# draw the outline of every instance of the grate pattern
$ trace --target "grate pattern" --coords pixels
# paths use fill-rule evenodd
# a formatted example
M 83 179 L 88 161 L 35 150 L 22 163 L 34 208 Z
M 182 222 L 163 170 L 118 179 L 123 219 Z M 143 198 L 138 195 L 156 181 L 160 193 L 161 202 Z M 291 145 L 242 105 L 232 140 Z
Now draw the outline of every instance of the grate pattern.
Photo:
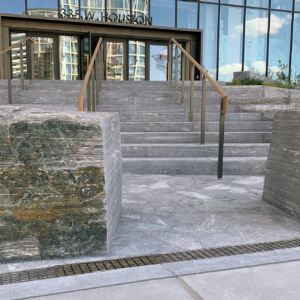
M 232 246 L 197 250 L 173 253 L 162 254 L 115 259 L 66 265 L 57 265 L 57 266 L 40 269 L 29 270 L 18 272 L 0 274 L 0 285 L 3 285 L 50 278 L 54 278 L 84 274 L 96 272 L 141 266 L 160 264 L 182 261 L 220 257 L 269 251 L 296 247 L 300 247 L 300 239 L 295 239 L 293 240 L 245 245 Z

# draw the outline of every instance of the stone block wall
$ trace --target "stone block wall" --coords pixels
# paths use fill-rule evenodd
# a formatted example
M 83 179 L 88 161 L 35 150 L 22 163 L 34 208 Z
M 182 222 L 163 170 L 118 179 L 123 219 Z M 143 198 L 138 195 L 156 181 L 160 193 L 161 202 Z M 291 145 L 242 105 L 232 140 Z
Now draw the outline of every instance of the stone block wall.
M 277 112 L 274 117 L 270 146 L 265 177 L 263 196 L 263 200 L 295 216 L 300 217 L 300 112 L 287 111 L 285 112 Z
M 0 262 L 8 262 L 73 257 L 85 255 L 93 255 L 106 254 L 112 242 L 120 214 L 122 190 L 122 158 L 121 151 L 119 118 L 117 113 L 99 113 L 44 111 L 36 109 L 28 109 L 20 107 L 2 106 L 0 110 Z

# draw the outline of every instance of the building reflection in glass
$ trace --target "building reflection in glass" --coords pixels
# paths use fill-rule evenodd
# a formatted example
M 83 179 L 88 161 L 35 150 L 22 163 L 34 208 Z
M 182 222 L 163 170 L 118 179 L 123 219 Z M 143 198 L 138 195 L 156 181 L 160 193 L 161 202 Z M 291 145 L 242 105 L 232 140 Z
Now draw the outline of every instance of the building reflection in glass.
M 106 80 L 113 81 L 122 81 L 124 77 L 123 74 L 123 68 L 124 70 L 123 61 L 123 51 L 124 43 L 108 42 L 106 44 L 106 54 L 107 52 L 106 61 Z
M 217 60 L 217 51 L 218 45 L 217 47 L 218 21 L 218 7 L 217 5 L 201 3 L 200 6 L 200 21 L 199 28 L 203 30 L 203 66 L 206 71 L 212 76 L 212 78 L 216 80 Z
M 31 15 L 45 17 L 58 17 L 58 1 L 56 0 L 27 0 L 27 11 L 28 15 Z
M 145 42 L 137 41 L 129 41 L 129 80 L 136 81 L 144 81 L 145 79 Z
M 251 70 L 262 75 L 266 75 L 266 65 L 267 43 L 268 21 L 268 11 L 255 9 L 247 9 L 246 14 L 245 40 L 244 66 L 245 71 Z
M 146 16 L 148 16 L 148 5 L 149 1 L 147 0 L 132 0 L 132 13 L 135 17 L 141 16 L 145 19 Z
M 218 80 L 223 81 L 228 81 L 232 80 L 233 76 L 233 72 L 240 71 L 242 70 L 242 55 L 243 33 L 243 15 L 244 11 L 243 8 L 226 6 L 222 6 L 221 9 L 220 23 L 219 58 L 219 76 Z
M 292 14 L 287 12 L 273 11 L 271 14 L 270 27 L 269 50 L 269 55 L 268 74 L 271 78 L 280 68 L 279 64 L 285 64 L 289 65 L 290 46 L 291 30 L 291 26 Z M 288 75 L 288 67 L 285 74 Z
M 84 19 L 88 19 L 92 18 L 94 20 L 102 20 L 102 14 L 106 13 L 105 12 L 105 0 L 81 0 L 81 17 Z
M 63 80 L 77 80 L 78 78 L 78 39 L 77 37 L 69 36 L 60 36 L 59 39 L 59 46 L 60 68 L 60 79 Z
M 70 10 L 72 11 L 72 15 L 76 15 L 76 10 L 79 10 L 79 0 L 60 0 L 60 12 L 61 14 L 61 9 L 65 9 L 66 10 L 66 14 L 70 15 Z M 79 16 L 76 17 L 79 18 Z
M 16 48 L 12 49 L 11 53 L 12 65 L 12 78 L 15 79 L 20 79 L 21 77 L 20 58 L 20 46 Z M 26 46 L 26 42 L 22 43 L 23 55 L 23 69 L 24 79 L 27 79 L 27 63 Z M 26 34 L 24 33 L 11 33 L 11 45 L 12 45 L 20 41 L 25 38 L 26 38 Z
M 107 11 L 108 15 L 112 14 L 113 13 L 117 15 L 117 16 L 121 15 L 121 18 L 125 13 L 125 15 L 130 14 L 130 0 L 107 0 Z
M 34 41 L 34 78 L 37 79 L 49 79 L 53 80 L 55 79 L 54 68 L 54 62 L 53 51 L 54 53 L 53 44 L 53 38 L 45 37 L 32 37 Z

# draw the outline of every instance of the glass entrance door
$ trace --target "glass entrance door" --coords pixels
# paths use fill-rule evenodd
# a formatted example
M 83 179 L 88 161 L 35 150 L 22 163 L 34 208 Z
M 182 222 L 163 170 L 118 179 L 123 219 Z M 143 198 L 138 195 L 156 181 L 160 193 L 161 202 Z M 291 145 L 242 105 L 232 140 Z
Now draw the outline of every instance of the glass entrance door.
M 54 49 L 54 38 L 52 37 L 32 37 L 34 41 L 34 79 L 54 80 L 55 78 Z
M 127 80 L 128 76 L 126 71 L 127 61 L 127 53 L 125 45 L 127 45 L 127 41 L 120 39 L 106 39 L 105 42 L 105 72 L 106 80 L 111 81 L 120 81 Z

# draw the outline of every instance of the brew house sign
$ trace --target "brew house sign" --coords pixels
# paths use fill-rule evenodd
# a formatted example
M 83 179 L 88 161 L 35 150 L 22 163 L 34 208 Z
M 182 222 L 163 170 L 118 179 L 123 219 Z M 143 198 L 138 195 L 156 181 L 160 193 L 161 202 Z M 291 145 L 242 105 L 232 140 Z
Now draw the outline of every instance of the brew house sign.
M 66 9 L 61 9 L 59 16 L 61 18 L 65 18 L 78 19 L 94 21 L 114 22 L 130 24 L 151 25 L 152 25 L 152 16 L 150 19 L 146 16 L 138 16 L 127 14 L 120 14 L 118 15 L 114 13 L 108 14 L 101 13 L 101 17 L 95 18 L 95 11 L 91 12 L 84 11 L 85 15 L 86 16 L 80 16 L 80 11 L 75 9 L 75 13 L 71 8 L 67 13 Z

